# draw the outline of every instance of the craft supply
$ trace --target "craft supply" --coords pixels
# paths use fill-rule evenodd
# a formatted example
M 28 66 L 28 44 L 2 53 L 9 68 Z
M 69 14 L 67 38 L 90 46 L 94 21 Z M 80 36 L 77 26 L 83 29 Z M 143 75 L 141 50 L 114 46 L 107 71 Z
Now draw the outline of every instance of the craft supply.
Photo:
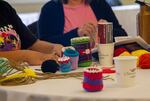
M 19 36 L 14 29 L 12 25 L 6 25 L 8 26 L 4 26 L 4 27 L 0 29 L 0 51 L 9 51 L 16 50 L 20 49 L 20 41 Z
M 43 73 L 53 73 L 57 72 L 58 69 L 59 71 L 59 64 L 54 60 L 47 60 L 43 62 L 41 66 L 41 69 Z
M 79 61 L 78 66 L 81 67 L 87 67 L 91 65 L 92 63 L 92 57 L 90 43 L 90 38 L 88 37 L 75 37 L 77 38 L 72 38 L 71 40 L 71 44 L 79 53 Z
M 148 51 L 142 49 L 140 50 L 132 51 L 131 54 L 132 56 L 136 56 L 139 57 L 144 54 L 149 53 Z
M 128 50 L 127 49 L 122 47 L 118 48 L 114 50 L 114 55 L 115 57 L 118 56 L 124 52 Z
M 150 53 L 146 53 L 146 54 L 141 55 L 139 59 L 139 67 L 143 69 L 150 69 Z
M 139 65 L 139 60 L 140 56 L 144 54 L 149 53 L 148 51 L 144 50 L 138 50 L 131 52 L 132 57 L 133 56 L 137 56 L 138 57 L 137 61 L 137 65 Z
M 59 60 L 58 61 L 60 65 L 60 71 L 63 72 L 70 72 L 72 67 L 71 66 L 70 58 L 68 57 L 61 57 L 57 59 Z
M 127 51 L 125 51 L 118 56 L 131 56 L 131 54 Z
M 10 63 L 9 65 L 9 60 L 6 58 L 0 58 L 0 75 L 2 75 L 10 70 L 11 70 Z
M 83 87 L 86 91 L 91 92 L 101 91 L 103 88 L 103 81 L 102 70 L 99 69 L 94 67 L 90 67 L 90 68 L 85 69 L 84 74 Z
M 99 44 L 104 44 L 113 43 L 113 31 L 112 33 L 113 29 L 112 31 L 113 27 L 113 26 L 112 22 L 99 22 L 98 25 L 98 38 Z
M 65 50 L 64 53 L 65 56 L 70 57 L 70 59 L 72 70 L 74 70 L 78 68 L 78 65 L 79 55 L 78 51 L 77 51 L 73 49 L 68 48 L 68 49 Z
M 68 47 L 63 47 L 62 50 L 63 54 L 65 50 L 68 49 L 75 50 L 75 48 L 71 46 L 66 46 Z
M 135 56 L 117 56 L 119 57 L 114 57 L 114 63 L 116 71 L 116 78 L 118 86 L 123 87 L 127 87 L 134 86 L 136 82 L 135 83 L 136 79 L 136 67 L 137 57 Z
M 11 86 L 16 85 L 22 85 L 34 83 L 36 80 L 35 78 L 38 78 L 38 74 L 37 76 L 36 73 L 33 71 L 35 70 L 33 70 L 26 65 L 28 64 L 20 63 L 22 64 L 15 63 L 11 61 L 11 63 L 9 60 L 9 65 L 11 69 L 12 70 L 6 71 L 8 72 L 4 74 L 6 75 L 1 75 L 0 78 L 0 85 L 7 85 Z
M 111 74 L 116 72 L 116 71 L 107 67 L 108 68 L 103 68 L 102 71 L 103 74 Z
M 99 22 L 98 25 L 98 42 L 99 40 L 98 46 L 98 50 L 99 62 L 101 66 L 106 66 L 111 68 L 113 65 L 113 60 L 114 50 L 113 35 L 113 23 L 111 22 Z
M 98 53 L 100 66 L 105 67 L 111 67 L 109 68 L 113 67 L 113 63 L 114 49 L 114 43 L 111 43 L 107 44 L 99 44 L 98 47 Z

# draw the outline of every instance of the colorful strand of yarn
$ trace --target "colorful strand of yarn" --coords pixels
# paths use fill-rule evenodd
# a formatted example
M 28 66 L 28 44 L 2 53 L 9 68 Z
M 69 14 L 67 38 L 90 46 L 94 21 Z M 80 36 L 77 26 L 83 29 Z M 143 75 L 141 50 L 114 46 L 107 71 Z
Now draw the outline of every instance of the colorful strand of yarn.
M 102 70 L 99 69 L 94 67 L 90 67 L 90 68 L 85 69 L 84 74 L 83 87 L 86 91 L 91 92 L 101 91 L 103 88 L 103 81 Z
M 2 75 L 9 71 L 10 69 L 11 71 L 11 65 L 10 67 L 9 60 L 6 58 L 0 58 L 0 75 Z
M 143 69 L 150 69 L 150 53 L 146 53 L 146 54 L 141 55 L 139 59 L 139 67 Z
M 71 67 L 72 69 L 70 59 L 69 57 L 62 57 L 58 59 L 58 61 L 60 65 L 60 71 L 63 72 L 67 72 L 71 71 Z

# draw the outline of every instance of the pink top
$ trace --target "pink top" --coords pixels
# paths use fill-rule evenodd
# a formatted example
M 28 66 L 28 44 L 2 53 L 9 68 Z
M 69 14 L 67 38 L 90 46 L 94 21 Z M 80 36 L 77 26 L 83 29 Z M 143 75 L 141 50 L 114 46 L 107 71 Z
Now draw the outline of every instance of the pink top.
M 97 24 L 97 21 L 95 15 L 92 10 L 90 6 L 88 5 L 83 4 L 73 7 L 71 7 L 67 5 L 64 5 L 65 22 L 64 31 L 64 33 L 69 32 L 71 30 L 81 26 L 86 23 L 91 22 L 95 24 Z

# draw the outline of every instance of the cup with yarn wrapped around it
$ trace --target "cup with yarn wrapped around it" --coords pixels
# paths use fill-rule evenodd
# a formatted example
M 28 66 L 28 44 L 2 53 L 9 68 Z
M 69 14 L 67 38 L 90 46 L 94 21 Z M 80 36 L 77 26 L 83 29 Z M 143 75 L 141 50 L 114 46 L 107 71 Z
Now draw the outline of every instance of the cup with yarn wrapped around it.
M 79 53 L 79 59 L 78 66 L 81 67 L 89 67 L 92 63 L 92 56 L 90 42 L 90 38 L 86 36 L 84 37 L 80 37 L 72 38 L 71 40 L 71 44 Z
M 73 49 L 69 48 L 65 50 L 63 54 L 64 54 L 64 56 L 70 57 L 70 59 L 72 70 L 74 70 L 78 68 L 78 65 L 79 55 L 78 51 L 77 51 Z

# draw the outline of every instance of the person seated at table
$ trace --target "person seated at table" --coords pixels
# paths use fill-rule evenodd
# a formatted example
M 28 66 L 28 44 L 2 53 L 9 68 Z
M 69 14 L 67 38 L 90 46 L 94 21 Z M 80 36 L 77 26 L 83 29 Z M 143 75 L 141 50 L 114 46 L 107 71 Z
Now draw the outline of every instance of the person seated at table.
M 40 40 L 35 37 L 23 23 L 16 13 L 15 9 L 12 8 L 10 4 L 5 1 L 1 0 L 0 1 L 0 57 L 4 57 L 10 60 L 10 61 L 19 62 L 27 62 L 31 65 L 39 65 L 45 61 L 51 59 L 56 61 L 59 55 L 60 57 L 62 45 L 49 43 L 50 42 L 42 41 Z
M 65 46 L 69 46 L 70 44 L 70 39 L 75 37 L 84 36 L 89 36 L 92 40 L 94 37 L 94 33 L 96 33 L 96 27 L 98 22 L 112 22 L 113 24 L 113 37 L 120 36 L 125 36 L 127 35 L 126 31 L 122 28 L 117 19 L 114 13 L 108 3 L 104 0 L 52 0 L 48 2 L 42 7 L 41 12 L 38 23 L 38 30 L 39 37 L 41 40 L 45 40 L 45 41 L 57 43 L 61 44 Z

